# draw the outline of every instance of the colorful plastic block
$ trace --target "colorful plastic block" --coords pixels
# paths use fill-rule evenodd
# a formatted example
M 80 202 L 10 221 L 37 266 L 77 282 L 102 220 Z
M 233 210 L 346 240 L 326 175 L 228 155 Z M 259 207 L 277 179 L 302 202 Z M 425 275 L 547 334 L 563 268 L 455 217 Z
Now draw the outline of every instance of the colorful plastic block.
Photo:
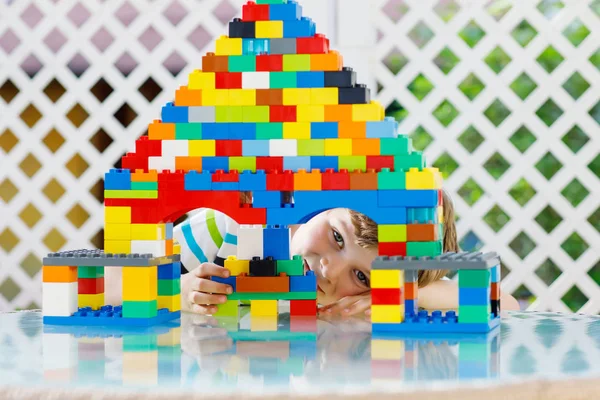
M 277 300 L 251 300 L 251 316 L 277 316 L 278 309 L 277 308 Z
M 236 293 L 273 293 L 290 292 L 290 278 L 284 275 L 275 277 L 276 276 L 247 276 L 241 275 L 236 277 Z

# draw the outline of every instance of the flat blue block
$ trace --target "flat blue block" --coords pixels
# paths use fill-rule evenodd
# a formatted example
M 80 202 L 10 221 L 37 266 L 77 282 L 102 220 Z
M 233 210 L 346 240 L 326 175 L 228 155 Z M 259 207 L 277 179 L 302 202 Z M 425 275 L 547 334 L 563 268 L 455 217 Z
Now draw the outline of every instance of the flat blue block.
M 130 170 L 126 169 L 112 169 L 107 173 L 105 173 L 104 186 L 105 190 L 131 190 L 131 174 Z
M 316 277 L 313 271 L 308 271 L 305 276 L 289 276 L 290 282 L 290 292 L 315 292 L 317 289 Z
M 229 157 L 222 156 L 224 157 L 203 157 L 202 161 L 202 165 L 203 169 L 213 173 L 218 170 L 222 170 L 228 173 L 229 169 Z
M 338 122 L 311 122 L 311 139 L 319 139 L 338 138 Z M 337 162 L 337 156 L 335 161 Z M 337 169 L 337 163 L 336 167 Z
M 407 215 L 406 208 L 402 207 L 389 207 L 383 208 L 377 207 L 365 206 L 365 211 L 360 211 L 365 213 L 378 224 L 407 224 Z
M 243 156 L 269 156 L 269 140 L 242 140 L 242 152 Z
M 184 106 L 174 106 L 173 103 L 168 103 L 162 107 L 161 118 L 163 123 L 188 123 L 188 107 Z
M 496 317 L 488 323 L 466 324 L 468 323 L 455 323 L 451 324 L 443 323 L 439 324 L 427 323 L 410 323 L 392 324 L 372 323 L 372 333 L 423 333 L 427 334 L 442 333 L 470 333 L 474 334 L 479 333 L 486 333 L 492 331 L 500 326 L 500 318 Z
M 233 292 L 237 291 L 236 290 L 236 278 L 235 276 L 231 276 L 228 278 L 224 278 L 213 276 L 212 275 L 211 280 L 217 282 L 232 286 Z
M 297 88 L 324 88 L 324 71 L 302 71 L 297 73 Z
M 407 224 L 425 224 L 430 223 L 437 224 L 439 221 L 438 215 L 437 208 L 433 207 L 427 207 L 417 208 L 411 207 L 407 209 Z
M 158 269 L 158 280 L 170 280 L 179 279 L 181 276 L 181 262 L 176 262 L 170 264 L 158 266 L 157 271 Z
M 239 176 L 239 191 L 266 191 L 266 175 L 264 170 L 257 170 L 256 173 L 249 171 L 243 171 Z
M 263 258 L 269 257 L 273 257 L 274 260 L 290 260 L 290 255 L 289 247 L 290 243 L 290 230 L 286 227 L 277 227 L 270 225 L 263 229 Z
M 284 21 L 284 30 L 283 34 L 284 38 L 313 37 L 316 32 L 316 28 L 315 24 L 310 18 L 302 17 L 301 19 L 293 21 Z
M 252 195 L 253 195 L 253 207 L 258 208 L 277 209 L 281 207 L 281 191 L 264 191 L 254 191 Z
M 307 340 L 294 340 L 290 342 L 290 358 L 301 358 L 307 360 L 315 360 L 317 356 L 317 341 Z
M 202 191 L 207 190 L 211 190 L 212 186 L 212 174 L 207 171 L 203 171 L 200 173 L 196 171 L 189 171 L 184 177 L 184 190 L 200 190 Z
M 438 190 L 383 190 L 378 192 L 378 202 L 373 204 L 377 204 L 381 207 L 438 207 Z
M 242 51 L 243 55 L 251 55 L 270 54 L 270 39 L 244 38 L 246 39 L 242 39 Z
M 459 287 L 459 306 L 472 305 L 490 305 L 490 287 L 484 288 L 463 288 Z
M 285 4 L 269 4 L 269 19 L 272 21 L 286 21 L 291 20 L 293 21 L 301 19 L 302 15 L 302 8 L 297 2 L 293 1 L 289 1 Z
M 239 182 L 212 182 L 212 190 L 217 191 L 238 191 L 239 189 Z
M 398 123 L 394 118 L 387 117 L 382 121 L 370 121 L 366 123 L 367 138 L 393 138 L 397 137 Z
M 43 316 L 43 324 L 54 325 L 91 326 L 120 326 L 143 327 L 161 324 L 180 318 L 180 311 L 170 313 L 168 309 L 159 309 L 156 317 L 150 318 L 123 318 L 120 306 L 113 308 L 118 311 L 114 312 L 111 306 L 104 306 L 101 310 L 95 311 L 88 311 L 81 309 L 72 316 L 66 317 Z M 110 307 L 110 311 L 106 308 Z
M 310 156 L 297 156 L 293 157 L 289 157 L 283 157 L 283 162 L 284 170 L 290 170 L 296 172 L 303 169 L 310 172 L 311 164 Z
M 324 173 L 327 169 L 331 169 L 337 172 L 339 164 L 339 158 L 336 156 L 310 156 L 311 164 L 311 169 L 318 169 Z
M 257 133 L 256 123 L 229 123 L 229 139 L 246 140 L 256 140 L 256 131 Z
M 173 223 L 166 223 L 165 226 L 166 233 L 164 234 L 166 235 L 165 238 L 166 240 L 173 239 Z
M 224 140 L 229 139 L 229 123 L 217 123 L 207 122 L 202 124 L 202 139 L 205 140 L 211 139 L 218 140 Z M 208 158 L 204 156 L 203 161 Z

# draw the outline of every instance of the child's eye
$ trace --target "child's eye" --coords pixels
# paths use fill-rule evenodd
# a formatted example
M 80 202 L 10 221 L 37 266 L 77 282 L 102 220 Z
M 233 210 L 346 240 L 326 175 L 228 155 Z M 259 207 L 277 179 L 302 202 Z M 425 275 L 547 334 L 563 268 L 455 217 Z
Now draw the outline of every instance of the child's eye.
M 366 287 L 370 287 L 370 285 L 369 281 L 367 277 L 363 272 L 359 270 L 355 270 L 355 274 L 361 283 L 363 283 Z
M 344 245 L 344 240 L 340 233 L 336 232 L 338 231 L 333 230 L 333 237 L 336 242 L 341 249 Z

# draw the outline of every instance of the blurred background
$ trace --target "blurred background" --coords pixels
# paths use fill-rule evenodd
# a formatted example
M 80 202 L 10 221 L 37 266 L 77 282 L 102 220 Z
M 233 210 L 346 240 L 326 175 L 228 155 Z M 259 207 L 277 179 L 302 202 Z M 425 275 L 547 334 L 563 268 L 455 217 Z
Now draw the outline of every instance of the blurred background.
M 372 94 L 400 124 L 400 132 L 412 135 L 414 147 L 425 152 L 429 163 L 441 169 L 457 210 L 460 245 L 465 250 L 499 251 L 503 261 L 503 290 L 514 294 L 527 309 L 598 314 L 600 310 L 600 22 L 600 0 L 300 0 L 305 12 L 344 56 L 345 64 L 358 71 L 358 80 L 372 88 Z M 160 116 L 161 105 L 173 99 L 176 88 L 187 83 L 188 73 L 201 66 L 201 55 L 214 50 L 214 40 L 227 32 L 227 22 L 241 14 L 242 0 L 0 0 L 0 311 L 41 307 L 41 258 L 49 252 L 79 248 L 100 248 L 103 243 L 103 173 L 120 165 L 120 156 L 133 149 L 135 140 L 146 132 L 148 123 Z

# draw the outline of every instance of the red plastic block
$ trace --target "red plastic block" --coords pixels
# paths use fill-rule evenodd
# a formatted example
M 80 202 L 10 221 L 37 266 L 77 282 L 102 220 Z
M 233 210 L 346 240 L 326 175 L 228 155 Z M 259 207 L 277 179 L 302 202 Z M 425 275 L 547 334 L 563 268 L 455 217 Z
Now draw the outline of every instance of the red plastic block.
M 404 286 L 405 296 L 405 300 L 414 300 L 418 298 L 418 283 L 416 282 L 405 282 Z
M 104 293 L 104 278 L 78 278 L 78 294 L 97 294 Z
M 249 1 L 243 6 L 242 13 L 242 21 L 268 21 L 270 18 L 270 8 L 268 4 L 264 4 L 258 5 L 254 2 Z
M 242 140 L 216 140 L 216 156 L 243 156 L 242 145 Z
M 329 40 L 323 34 L 317 34 L 313 37 L 305 38 L 298 38 L 296 46 L 297 54 L 324 54 L 329 52 Z
M 290 332 L 317 332 L 317 316 L 294 316 L 293 313 L 290 317 Z
M 215 74 L 216 82 L 216 89 L 242 89 L 242 72 L 219 72 Z
M 406 256 L 407 251 L 406 248 L 406 242 L 391 242 L 389 243 L 379 243 L 378 248 L 378 256 Z
M 266 210 L 265 208 L 253 208 L 248 204 L 243 204 L 240 208 L 229 211 L 226 214 L 232 218 L 240 224 L 260 224 L 264 225 L 267 223 Z
M 270 106 L 270 122 L 297 122 L 297 115 L 296 106 Z
M 281 172 L 283 171 L 283 157 L 279 156 L 268 157 L 267 155 L 263 157 L 256 157 L 256 169 L 259 170 L 267 171 L 271 170 Z
M 402 304 L 402 288 L 371 288 L 372 305 L 398 305 Z
M 226 173 L 222 170 L 216 170 L 214 174 L 212 174 L 212 182 L 239 182 L 239 174 L 237 170 L 233 170 L 227 173 Z
M 367 156 L 367 169 L 373 169 L 379 172 L 384 168 L 388 168 L 393 171 L 394 167 L 394 156 Z
M 202 72 L 229 72 L 229 64 L 228 66 L 229 56 L 217 56 L 213 53 L 208 53 L 202 57 Z
M 266 292 L 273 293 L 278 293 L 289 292 L 289 277 L 283 273 L 276 277 L 264 277 L 246 276 L 246 274 L 242 274 L 236 277 L 236 292 L 241 293 L 262 293 Z
M 336 173 L 333 169 L 327 169 L 322 175 L 322 190 L 350 190 L 350 176 L 347 170 L 343 169 Z
M 161 192 L 167 196 L 171 195 L 175 191 L 184 191 L 184 179 L 185 174 L 184 171 L 176 171 L 172 172 L 167 170 L 164 170 L 158 174 L 158 186 L 159 192 Z
M 276 191 L 276 190 L 283 191 L 294 191 L 294 177 L 293 172 L 289 170 L 286 170 L 282 172 L 274 171 L 268 171 L 266 175 L 267 175 L 267 190 Z
M 148 156 L 139 156 L 134 153 L 128 153 L 122 157 L 121 162 L 121 168 L 128 169 L 132 171 L 137 170 L 142 170 L 146 171 L 148 168 Z
M 147 157 L 152 156 L 162 156 L 162 140 L 150 140 L 148 136 L 142 136 L 136 141 L 135 150 L 135 154 L 139 156 L 143 156 Z
M 316 316 L 317 310 L 317 304 L 316 300 L 290 300 L 290 316 Z
M 283 71 L 283 55 L 258 55 L 256 58 L 256 71 L 261 72 L 274 72 Z

